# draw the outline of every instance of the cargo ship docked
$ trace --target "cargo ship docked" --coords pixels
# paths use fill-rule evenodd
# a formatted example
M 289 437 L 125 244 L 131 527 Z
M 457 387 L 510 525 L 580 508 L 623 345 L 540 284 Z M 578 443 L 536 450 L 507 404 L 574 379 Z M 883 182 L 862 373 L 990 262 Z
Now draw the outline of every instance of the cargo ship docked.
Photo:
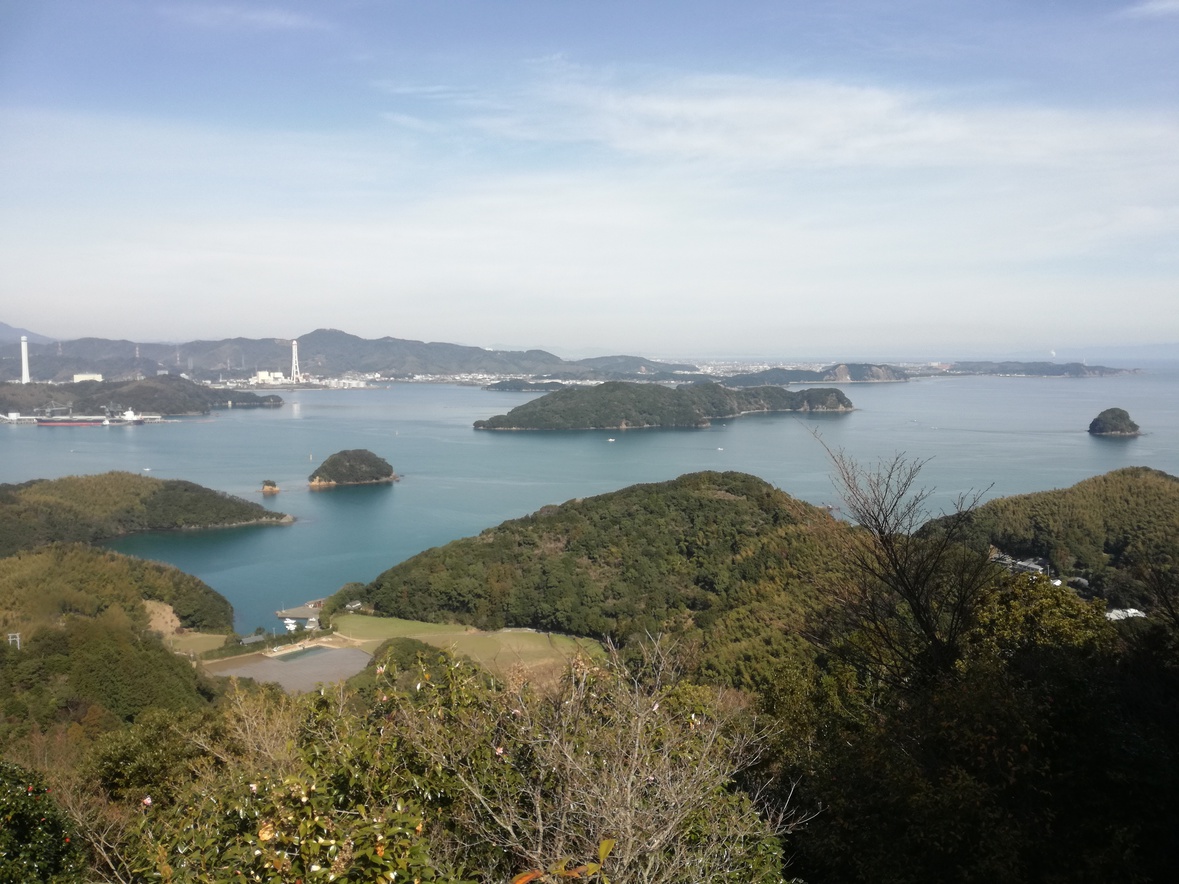
M 58 414 L 35 417 L 37 426 L 68 427 L 116 426 L 141 425 L 148 421 L 157 422 L 161 419 L 159 415 L 144 415 L 136 414 L 131 408 L 118 414 L 88 415 Z

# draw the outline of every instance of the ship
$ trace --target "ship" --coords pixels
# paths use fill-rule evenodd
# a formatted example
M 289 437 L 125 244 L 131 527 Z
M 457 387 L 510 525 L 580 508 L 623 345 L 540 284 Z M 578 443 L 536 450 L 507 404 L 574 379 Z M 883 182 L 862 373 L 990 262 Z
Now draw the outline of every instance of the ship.
M 146 422 L 148 416 L 136 414 L 131 408 L 119 413 L 108 410 L 107 414 L 95 415 L 75 415 L 71 413 L 39 415 L 35 418 L 37 426 L 65 427 L 118 426 L 140 425 Z M 158 421 L 159 416 L 150 416 Z
M 141 425 L 145 423 L 145 417 L 142 415 L 137 415 L 132 409 L 128 409 L 119 415 L 108 417 L 103 423 L 104 426 L 112 426 Z
M 36 418 L 36 426 L 65 427 L 78 427 L 103 426 L 108 419 L 107 415 L 53 415 L 51 416 L 40 416 Z

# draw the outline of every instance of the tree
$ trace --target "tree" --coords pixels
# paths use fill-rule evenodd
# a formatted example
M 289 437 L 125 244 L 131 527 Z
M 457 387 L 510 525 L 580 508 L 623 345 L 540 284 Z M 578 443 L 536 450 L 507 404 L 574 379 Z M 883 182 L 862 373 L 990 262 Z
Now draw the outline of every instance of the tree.
M 984 492 L 959 495 L 950 514 L 943 515 L 935 529 L 922 530 L 930 516 L 926 508 L 933 489 L 919 486 L 918 479 L 925 462 L 898 454 L 867 469 L 842 452 L 830 452 L 846 511 L 861 529 L 849 535 L 843 550 L 854 576 L 836 590 L 834 604 L 821 632 L 825 642 L 847 659 L 894 686 L 914 685 L 951 674 L 962 653 L 962 640 L 972 625 L 975 608 L 982 594 L 995 584 L 1002 572 L 989 562 L 986 552 L 967 546 L 970 516 Z
M 456 855 L 473 863 L 487 881 L 598 859 L 609 880 L 642 884 L 688 881 L 777 882 L 783 860 L 779 836 L 797 820 L 765 818 L 752 798 L 734 788 L 737 776 L 758 761 L 768 741 L 767 725 L 744 712 L 732 695 L 677 682 L 656 649 L 648 658 L 650 678 L 629 675 L 616 657 L 601 665 L 575 660 L 556 693 L 496 688 L 463 663 L 452 663 L 442 679 L 421 680 L 412 695 L 389 699 L 388 729 L 400 737 L 399 753 L 410 771 L 420 771 L 420 801 L 434 805 L 446 825 L 431 829 L 437 856 Z M 612 848 L 604 862 L 599 851 L 608 842 Z
M 1177 847 L 1168 835 L 1179 815 L 1175 677 L 1169 646 L 1146 640 L 1132 642 L 1104 617 L 1104 603 L 1083 601 L 1069 588 L 1039 576 L 1014 576 L 986 564 L 986 551 L 965 543 L 977 495 L 958 500 L 952 514 L 922 526 L 928 491 L 917 484 L 922 464 L 898 456 L 867 471 L 844 457 L 836 461 L 848 508 L 861 526 L 846 554 L 863 575 L 844 589 L 822 635 L 823 646 L 811 675 L 785 679 L 765 700 L 780 715 L 796 712 L 795 742 L 780 749 L 786 770 L 802 778 L 798 800 L 823 807 L 823 814 L 795 839 L 799 870 L 807 880 L 853 882 L 1042 882 L 1170 879 Z

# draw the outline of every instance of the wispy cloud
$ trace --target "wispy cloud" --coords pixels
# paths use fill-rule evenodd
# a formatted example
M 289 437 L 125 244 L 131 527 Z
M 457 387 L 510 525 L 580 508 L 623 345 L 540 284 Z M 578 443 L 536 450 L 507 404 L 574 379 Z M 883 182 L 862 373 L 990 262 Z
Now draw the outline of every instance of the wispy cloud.
M 653 333 L 675 338 L 686 348 L 709 345 L 719 304 L 731 315 L 785 316 L 753 343 L 769 352 L 791 345 L 790 329 L 830 327 L 831 342 L 847 347 L 849 331 L 830 314 L 855 315 L 866 336 L 917 315 L 944 329 L 976 338 L 989 323 L 1010 337 L 1010 315 L 1080 341 L 1098 327 L 1131 337 L 1141 316 L 1156 316 L 1155 334 L 1175 335 L 1173 242 L 1179 235 L 1179 121 L 1143 110 L 1069 109 L 968 100 L 950 92 L 887 89 L 821 80 L 667 75 L 630 78 L 590 73 L 542 78 L 510 89 L 390 85 L 373 107 L 386 125 L 340 132 L 212 128 L 205 124 L 0 109 L 0 204 L 0 253 L 10 291 L 32 291 L 66 316 L 82 290 L 93 300 L 136 306 L 131 314 L 159 322 L 151 306 L 162 290 L 173 295 L 172 321 L 194 328 L 209 323 L 208 291 L 225 292 L 244 304 L 270 292 L 307 324 L 363 329 L 388 308 L 388 333 L 480 341 L 524 338 L 567 346 L 594 339 L 637 348 Z M 274 314 L 262 297 L 253 321 L 262 329 Z M 437 327 L 441 304 L 450 305 L 446 330 Z
M 1179 136 L 1179 126 L 1169 119 L 1099 110 L 1080 112 L 1035 107 L 970 104 L 951 94 L 867 87 L 826 81 L 725 76 L 692 76 L 652 83 L 618 84 L 588 78 L 561 78 L 503 103 L 505 110 L 456 115 L 453 121 L 482 131 L 490 138 L 558 144 L 592 144 L 622 155 L 658 161 L 716 165 L 719 169 L 764 171 L 806 168 L 858 168 L 873 169 L 993 167 L 1088 164 L 1130 154 L 1149 160 L 1169 157 Z
M 1153 18 L 1169 16 L 1179 16 L 1179 0 L 1146 0 L 1146 2 L 1138 3 L 1125 9 L 1123 13 L 1125 16 L 1139 18 Z
M 260 7 L 224 4 L 181 4 L 160 7 L 160 13 L 195 26 L 217 29 L 288 31 L 325 30 L 331 27 L 330 23 L 322 19 L 278 7 Z

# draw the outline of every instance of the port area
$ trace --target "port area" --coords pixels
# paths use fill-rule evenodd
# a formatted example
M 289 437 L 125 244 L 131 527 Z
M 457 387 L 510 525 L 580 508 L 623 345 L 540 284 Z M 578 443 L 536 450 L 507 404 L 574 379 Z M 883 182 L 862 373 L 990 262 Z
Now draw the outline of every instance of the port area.
M 318 618 L 325 599 L 318 599 L 303 603 L 302 605 L 286 609 L 279 610 L 275 612 L 276 616 L 281 620 L 293 619 L 294 620 L 305 620 Z

